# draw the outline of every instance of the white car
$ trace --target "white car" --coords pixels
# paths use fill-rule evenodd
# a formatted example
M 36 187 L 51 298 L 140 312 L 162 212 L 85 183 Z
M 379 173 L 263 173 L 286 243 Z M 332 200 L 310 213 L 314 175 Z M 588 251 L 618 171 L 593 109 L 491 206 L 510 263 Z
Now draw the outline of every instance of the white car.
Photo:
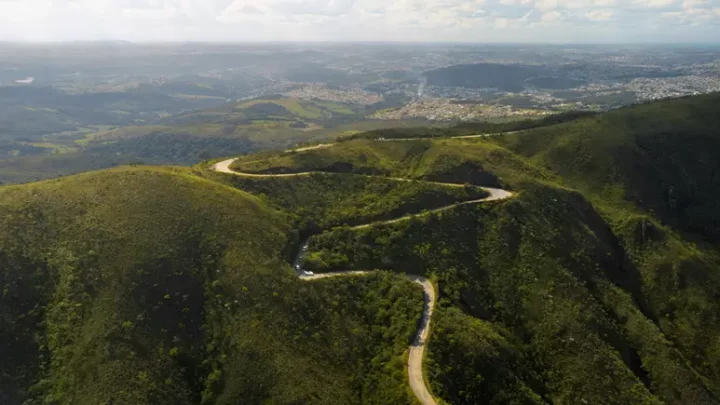
M 311 271 L 304 271 L 304 275 L 307 276 L 314 276 L 314 273 Z
M 295 266 L 296 270 L 300 270 L 301 268 L 302 267 L 298 264 Z

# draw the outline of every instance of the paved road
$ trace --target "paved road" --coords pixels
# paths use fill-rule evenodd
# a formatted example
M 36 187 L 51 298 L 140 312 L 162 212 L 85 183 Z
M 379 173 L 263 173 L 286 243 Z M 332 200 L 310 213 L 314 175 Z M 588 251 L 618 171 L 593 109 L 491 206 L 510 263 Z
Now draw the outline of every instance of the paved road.
M 379 139 L 377 140 L 385 142 L 398 141 L 406 141 L 429 140 L 457 139 L 466 139 L 483 138 L 496 136 L 514 134 L 522 131 L 512 131 L 510 132 L 491 133 L 483 134 L 469 135 L 446 137 L 426 137 L 404 138 L 385 138 Z M 324 146 L 327 147 L 328 143 Z M 334 143 L 328 145 L 334 145 Z
M 434 287 L 430 281 L 421 276 L 407 275 L 406 277 L 411 281 L 420 284 L 424 290 L 424 307 L 421 321 L 412 345 L 409 350 L 408 369 L 409 383 L 413 392 L 423 405 L 437 405 L 437 404 L 428 389 L 423 376 L 423 366 L 424 354 L 429 335 L 430 322 L 435 308 L 436 298 Z M 335 272 L 312 275 L 300 275 L 299 278 L 304 281 L 312 281 L 336 277 L 363 276 L 373 273 L 368 271 L 345 271 L 343 272 Z
M 215 171 L 244 177 L 265 178 L 283 178 L 303 176 L 308 176 L 317 173 L 325 173 L 323 172 L 305 172 L 285 174 L 258 174 L 239 172 L 233 170 L 229 167 L 239 158 L 232 158 L 214 164 L 211 169 Z M 503 200 L 512 197 L 513 193 L 506 190 L 486 187 L 479 187 L 489 193 L 488 197 L 481 199 L 452 204 L 448 206 L 429 211 L 431 213 L 450 209 L 457 206 L 485 202 Z M 403 182 L 422 181 L 428 183 L 450 187 L 465 187 L 465 184 L 437 182 L 393 177 L 382 177 L 386 179 Z M 388 221 L 383 221 L 359 226 L 365 227 L 377 224 L 398 222 L 412 217 L 416 215 L 411 215 Z
M 437 405 L 437 404 L 430 392 L 423 376 L 423 363 L 425 350 L 428 341 L 430 324 L 435 307 L 436 297 L 434 287 L 431 282 L 423 277 L 417 276 L 406 276 L 412 281 L 421 284 L 424 290 L 424 309 L 419 329 L 416 334 L 415 340 L 410 348 L 408 363 L 408 372 L 410 385 L 413 392 L 423 405 Z
M 333 272 L 311 275 L 313 276 L 305 275 L 300 275 L 299 278 L 304 281 L 313 281 L 322 279 L 331 278 L 342 276 L 362 276 L 367 275 L 372 273 L 369 271 L 343 271 L 339 272 Z
M 294 149 L 286 150 L 286 152 L 301 152 L 320 149 L 328 148 L 334 145 L 335 145 L 335 143 L 331 143 L 329 144 L 320 144 L 313 146 L 303 147 Z
M 217 163 L 211 166 L 211 169 L 218 172 L 237 175 L 245 177 L 256 177 L 260 178 L 277 177 L 291 177 L 306 176 L 312 174 L 313 172 L 296 173 L 284 174 L 259 174 L 245 173 L 233 171 L 230 167 L 238 158 L 234 158 L 232 159 L 228 159 Z
M 388 142 L 395 141 L 413 141 L 429 139 L 431 140 L 454 139 L 466 139 L 481 138 L 512 134 L 517 133 L 522 131 L 514 131 L 510 132 L 485 134 L 459 136 L 440 138 L 400 138 L 380 139 L 380 141 Z M 339 144 L 336 142 L 332 143 L 329 143 L 286 150 L 285 152 L 302 152 L 329 148 Z M 218 163 L 212 167 L 215 170 L 227 173 L 235 173 L 228 167 L 236 159 L 234 159 Z M 283 174 L 271 175 L 275 177 L 290 177 L 300 175 L 306 175 L 310 173 L 301 173 L 297 174 Z M 269 175 L 257 175 L 246 173 L 242 174 L 248 177 L 266 177 Z M 405 181 L 413 181 L 408 179 L 398 179 Z M 223 167 L 222 164 L 227 163 L 228 164 Z
M 372 223 L 351 227 L 351 229 L 362 229 L 372 227 L 377 225 L 390 224 L 408 220 L 412 218 L 446 211 L 459 206 L 482 203 L 483 202 L 496 201 L 506 199 L 512 197 L 512 193 L 506 190 L 481 187 L 486 191 L 490 193 L 490 196 L 480 199 L 456 203 L 446 206 L 416 214 L 409 215 L 390 220 L 372 222 Z
M 437 405 L 428 388 L 423 376 L 423 364 L 425 349 L 429 338 L 430 324 L 435 307 L 436 297 L 434 288 L 431 282 L 424 277 L 412 275 L 406 275 L 408 279 L 421 285 L 424 290 L 424 308 L 421 321 L 413 343 L 409 350 L 408 371 L 409 383 L 414 394 L 423 405 Z M 249 177 L 288 177 L 307 176 L 315 172 L 308 172 L 289 174 L 253 174 L 237 172 L 229 168 L 236 159 L 228 159 L 212 165 L 211 169 L 218 172 Z M 482 187 L 491 195 L 482 199 L 457 203 L 426 212 L 425 214 L 439 212 L 463 205 L 508 199 L 514 195 L 510 192 L 502 189 L 488 188 Z M 300 279 L 304 281 L 312 281 L 336 277 L 362 276 L 372 273 L 368 271 L 352 271 L 336 272 L 313 275 L 308 275 L 302 271 L 298 271 Z M 408 219 L 422 214 L 414 214 L 387 221 L 379 221 L 355 227 L 354 229 L 366 228 L 375 225 L 392 223 Z M 307 245 L 303 245 L 292 265 L 298 270 Z M 295 151 L 304 151 L 330 147 L 335 144 L 327 144 L 298 149 Z M 432 182 L 452 187 L 464 187 L 464 184 Z M 399 181 L 414 181 L 407 179 L 391 177 L 387 179 Z

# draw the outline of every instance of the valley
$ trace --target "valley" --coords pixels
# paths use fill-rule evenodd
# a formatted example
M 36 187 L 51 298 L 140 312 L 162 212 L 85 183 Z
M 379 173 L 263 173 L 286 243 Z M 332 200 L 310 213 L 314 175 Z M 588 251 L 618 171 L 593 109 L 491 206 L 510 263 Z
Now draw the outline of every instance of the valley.
M 0 405 L 720 405 L 720 0 L 261 0 L 0 0 Z
M 283 149 L 351 137 L 371 131 L 402 127 L 443 128 L 465 123 L 474 125 L 480 120 L 496 124 L 543 120 L 558 114 L 576 111 L 591 112 L 607 111 L 639 102 L 718 91 L 718 51 L 714 47 L 694 46 L 680 47 L 550 46 L 431 44 L 415 47 L 398 44 L 352 44 L 352 55 L 340 44 L 277 44 L 267 47 L 248 44 L 140 44 L 121 42 L 107 45 L 100 43 L 70 43 L 30 46 L 12 43 L 0 44 L 0 175 L 0 184 L 24 183 L 128 164 L 193 165 L 212 158 Z
M 518 403 L 717 404 L 720 392 L 717 344 L 720 338 L 718 215 L 718 93 L 636 105 L 602 113 L 552 116 L 537 120 L 375 130 L 249 154 L 232 153 L 189 166 L 123 166 L 32 183 L 0 186 L 0 401 L 4 404 L 306 404 L 497 404 Z M 186 122 L 206 119 L 189 114 Z
M 449 346 L 460 350 L 457 339 L 465 333 L 503 351 L 503 362 L 521 356 L 504 327 L 519 322 L 524 333 L 541 333 L 532 338 L 536 345 L 553 347 L 554 357 L 541 357 L 557 372 L 573 366 L 578 380 L 565 373 L 562 379 L 584 393 L 582 397 L 624 402 L 661 400 L 673 403 L 715 403 L 712 387 L 694 377 L 695 365 L 682 372 L 685 349 L 677 350 L 660 342 L 676 333 L 672 322 L 657 319 L 652 313 L 664 305 L 653 298 L 657 266 L 673 266 L 675 272 L 692 269 L 710 277 L 718 257 L 712 235 L 713 225 L 690 230 L 691 223 L 650 216 L 666 211 L 655 208 L 653 215 L 644 211 L 658 202 L 647 197 L 659 193 L 633 183 L 632 171 L 612 174 L 626 185 L 625 195 L 607 187 L 615 181 L 593 180 L 594 173 L 613 173 L 592 163 L 596 153 L 600 162 L 609 162 L 608 153 L 626 160 L 629 142 L 653 139 L 654 149 L 680 135 L 655 135 L 656 129 L 682 125 L 682 134 L 706 146 L 717 141 L 706 118 L 689 127 L 680 117 L 694 115 L 708 117 L 698 110 L 712 108 L 718 97 L 714 95 L 642 105 L 600 116 L 581 117 L 564 123 L 492 136 L 434 134 L 423 138 L 397 134 L 398 140 L 378 140 L 377 134 L 298 152 L 272 153 L 249 159 L 227 160 L 218 164 L 228 171 L 240 170 L 247 179 L 235 182 L 252 191 L 262 177 L 288 181 L 305 177 L 309 183 L 324 176 L 377 176 L 474 184 L 499 184 L 517 194 L 515 200 L 484 209 L 458 206 L 447 212 L 442 209 L 401 221 L 391 220 L 370 225 L 351 223 L 329 230 L 314 230 L 304 268 L 316 272 L 395 267 L 396 271 L 435 275 L 441 296 L 453 293 L 458 306 L 484 321 L 473 326 L 449 306 L 436 311 L 464 325 L 464 329 L 441 322 L 430 343 L 430 356 L 451 360 Z M 515 367 L 473 390 L 474 395 L 515 395 L 542 404 L 555 394 L 527 390 L 540 383 L 530 374 L 524 375 Z M 432 392 L 453 403 L 478 403 L 480 397 L 465 397 L 451 389 L 464 377 L 456 371 L 469 352 L 462 351 L 450 371 L 429 371 Z M 682 180 L 669 170 L 660 174 L 649 166 L 645 159 L 665 159 L 665 152 L 646 153 L 636 148 L 636 159 L 615 162 L 620 171 L 627 163 L 651 177 L 672 175 L 676 198 L 682 199 Z M 566 362 L 579 356 L 571 344 L 581 338 L 584 343 L 583 354 L 619 351 L 623 365 Z M 515 316 L 526 307 L 530 317 L 549 316 L 570 334 L 558 339 L 558 329 L 540 332 L 551 325 L 530 326 Z M 587 387 L 579 376 L 596 367 L 612 367 L 616 375 L 595 388 Z M 593 314 L 590 319 L 562 312 L 557 301 L 580 305 Z M 504 300 L 510 320 L 495 325 L 503 310 L 477 300 L 481 296 Z M 687 243 L 688 231 L 709 238 L 694 254 Z M 679 160 L 688 146 L 678 146 L 672 163 L 689 169 L 690 160 Z M 660 364 L 688 386 L 674 385 L 654 364 Z M 475 367 L 499 367 L 497 360 L 480 357 Z M 545 316 L 526 306 L 530 303 L 554 308 Z M 291 202 L 280 194 L 264 194 L 282 206 Z M 694 154 L 703 164 L 692 166 L 704 170 L 709 161 L 695 150 Z M 677 298 L 698 294 L 680 287 L 675 293 Z M 673 199 L 664 201 L 676 215 L 682 215 Z M 512 284 L 538 290 L 524 293 L 510 289 Z M 662 111 L 673 113 L 661 124 L 657 122 Z M 480 239 L 479 253 L 467 240 Z M 619 126 L 627 132 L 608 137 Z M 638 381 L 645 381 L 646 393 L 639 391 Z M 632 197 L 639 192 L 648 193 L 641 199 Z M 636 120 L 652 113 L 653 120 Z M 555 283 L 565 279 L 564 291 Z M 561 171 L 569 163 L 573 172 Z M 579 303 L 575 294 L 587 295 Z M 706 336 L 707 327 L 695 332 Z M 590 343 L 595 332 L 600 340 Z M 619 377 L 626 366 L 629 374 Z M 701 199 L 703 206 L 713 199 Z

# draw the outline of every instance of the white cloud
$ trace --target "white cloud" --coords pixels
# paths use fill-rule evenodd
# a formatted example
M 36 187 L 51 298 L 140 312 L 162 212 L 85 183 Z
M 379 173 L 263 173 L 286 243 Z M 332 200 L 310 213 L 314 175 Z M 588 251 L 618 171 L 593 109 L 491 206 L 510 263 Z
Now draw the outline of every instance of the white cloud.
M 20 0 L 18 1 L 0 1 L 0 21 L 5 20 L 18 23 L 29 22 L 36 20 L 42 20 L 48 16 L 51 6 L 50 1 L 37 1 L 33 2 Z
M 653 8 L 665 8 L 673 5 L 679 2 L 677 0 L 633 0 L 633 4 Z
M 546 12 L 542 15 L 541 20 L 543 22 L 553 22 L 561 20 L 563 16 L 560 12 L 556 11 L 548 11 L 550 12 Z
M 296 0 L 266 0 L 262 1 L 242 0 L 235 0 L 225 11 L 226 15 L 229 11 L 241 12 L 246 9 L 263 10 L 268 13 L 280 15 L 319 15 L 336 16 L 348 13 L 352 8 L 356 0 L 304 0 L 300 1 Z
M 684 9 L 692 9 L 702 7 L 709 5 L 709 0 L 684 0 L 682 5 Z
M 557 8 L 560 4 L 558 0 L 537 0 L 535 4 L 535 7 L 540 10 L 551 10 Z
M 502 29 L 508 28 L 510 21 L 509 19 L 505 18 L 495 18 L 494 22 L 494 26 L 497 28 Z
M 123 9 L 122 11 L 123 17 L 130 19 L 140 19 L 163 20 L 172 18 L 177 16 L 177 11 L 174 9 L 141 9 L 134 8 L 130 9 Z
M 603 40 L 610 37 L 625 40 L 662 40 L 675 41 L 679 38 L 720 38 L 720 0 L 0 0 L 0 40 L 17 39 L 46 40 L 103 39 L 156 40 L 410 40 L 544 41 Z M 684 32 L 673 32 L 668 26 L 684 25 Z
M 594 21 L 607 21 L 612 20 L 616 13 L 612 10 L 606 9 L 599 9 L 597 10 L 588 11 L 585 15 L 587 19 Z
M 500 4 L 507 5 L 526 5 L 531 4 L 535 1 L 533 0 L 500 0 Z

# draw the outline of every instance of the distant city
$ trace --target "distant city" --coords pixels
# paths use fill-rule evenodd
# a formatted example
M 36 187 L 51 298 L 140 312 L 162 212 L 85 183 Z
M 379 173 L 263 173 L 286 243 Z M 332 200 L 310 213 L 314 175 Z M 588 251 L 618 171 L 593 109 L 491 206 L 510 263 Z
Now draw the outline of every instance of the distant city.
M 567 111 L 605 111 L 640 102 L 720 91 L 720 47 L 605 46 L 577 45 L 560 46 L 510 45 L 273 43 L 259 44 L 135 44 L 124 42 L 89 42 L 60 44 L 26 44 L 0 43 L 0 183 L 26 181 L 128 163 L 193 164 L 210 157 L 288 148 L 298 144 L 320 142 L 389 127 L 448 126 L 462 122 L 485 121 L 493 123 L 536 119 Z
M 106 93 L 130 91 L 134 89 L 176 96 L 183 94 L 182 85 L 199 84 L 206 90 L 196 96 L 221 103 L 273 96 L 309 100 L 322 100 L 378 108 L 367 115 L 368 119 L 423 119 L 431 121 L 463 121 L 524 116 L 539 116 L 565 110 L 606 110 L 636 102 L 720 91 L 720 48 L 706 47 L 577 46 L 425 45 L 346 45 L 202 45 L 198 44 L 142 46 L 122 43 L 95 49 L 77 49 L 70 45 L 64 51 L 74 59 L 63 60 L 63 49 L 56 49 L 48 55 L 35 48 L 18 50 L 19 45 L 4 45 L 0 51 L 0 84 L 33 87 L 49 86 L 71 93 Z
M 534 116 L 569 110 L 606 110 L 637 102 L 720 91 L 720 48 L 689 48 L 585 46 L 580 47 L 538 46 L 517 47 L 507 46 L 371 46 L 356 45 L 351 52 L 331 46 L 319 50 L 299 49 L 307 64 L 294 72 L 287 67 L 245 66 L 242 71 L 263 77 L 247 98 L 262 97 L 280 93 L 289 97 L 324 100 L 363 105 L 371 105 L 387 99 L 405 102 L 370 116 L 375 119 L 421 118 L 433 121 L 464 121 L 517 116 Z M 485 74 L 482 68 L 472 73 L 472 66 L 524 69 L 509 87 L 505 81 L 496 85 L 491 78 L 482 86 L 460 80 L 428 80 L 428 73 L 441 75 L 443 68 L 456 65 L 467 66 L 470 70 L 461 72 L 447 71 L 448 75 L 468 76 Z M 217 70 L 203 75 L 219 80 L 227 80 L 238 73 L 239 68 L 224 72 Z

